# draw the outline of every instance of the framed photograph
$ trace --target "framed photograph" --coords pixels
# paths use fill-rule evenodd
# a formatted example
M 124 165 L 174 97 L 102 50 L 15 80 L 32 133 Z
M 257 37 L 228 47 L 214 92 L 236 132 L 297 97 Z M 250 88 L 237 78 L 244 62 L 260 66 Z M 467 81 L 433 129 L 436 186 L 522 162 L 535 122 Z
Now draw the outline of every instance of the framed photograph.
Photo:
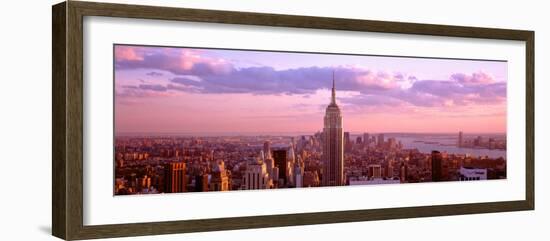
M 534 32 L 530 31 L 317 17 L 68 1 L 53 6 L 53 70 L 52 231 L 54 236 L 68 240 L 284 226 L 528 210 L 534 210 Z

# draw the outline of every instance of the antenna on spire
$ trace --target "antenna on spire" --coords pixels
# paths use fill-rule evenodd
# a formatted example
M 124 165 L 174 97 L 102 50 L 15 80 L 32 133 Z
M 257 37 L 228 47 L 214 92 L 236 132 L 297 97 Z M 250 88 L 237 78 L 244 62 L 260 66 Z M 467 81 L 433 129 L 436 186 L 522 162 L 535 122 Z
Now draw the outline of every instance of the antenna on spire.
M 336 97 L 335 90 L 335 73 L 333 72 L 335 72 L 333 69 L 332 76 L 333 74 L 332 79 L 332 93 L 331 104 L 336 104 L 335 95 Z
M 331 88 L 335 89 L 335 74 L 333 69 L 332 74 L 333 74 L 332 77 L 333 83 L 333 87 Z

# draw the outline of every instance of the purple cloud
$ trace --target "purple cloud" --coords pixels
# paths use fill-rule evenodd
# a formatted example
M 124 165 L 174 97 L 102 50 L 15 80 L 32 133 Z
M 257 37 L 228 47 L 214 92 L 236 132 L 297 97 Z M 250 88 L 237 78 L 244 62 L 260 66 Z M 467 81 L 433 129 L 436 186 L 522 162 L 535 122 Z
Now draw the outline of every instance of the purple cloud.
M 165 86 L 158 84 L 150 85 L 152 84 L 140 84 L 138 87 L 143 90 L 149 90 L 163 92 L 167 91 L 167 88 Z
M 248 67 L 234 70 L 225 74 L 200 76 L 200 82 L 186 77 L 178 77 L 171 79 L 172 83 L 196 87 L 203 93 L 242 93 L 265 94 L 311 94 L 320 89 L 327 89 L 332 87 L 332 73 L 335 72 L 337 89 L 348 91 L 369 91 L 373 90 L 382 91 L 394 89 L 399 87 L 398 81 L 401 81 L 402 75 L 396 77 L 384 72 L 376 72 L 357 68 L 333 67 L 311 67 L 283 70 L 276 70 L 270 67 Z
M 115 66 L 117 70 L 132 69 L 151 69 L 171 72 L 176 75 L 204 75 L 221 74 L 233 71 L 234 67 L 229 63 L 222 59 L 203 58 L 198 50 L 181 48 L 152 48 L 117 45 L 115 48 Z
M 201 55 L 199 50 L 180 48 L 148 48 L 121 46 L 115 46 L 115 64 L 116 70 L 146 69 L 151 71 L 145 75 L 158 77 L 163 75 L 162 70 L 177 76 L 162 84 L 141 84 L 133 87 L 129 86 L 122 86 L 121 90 L 117 91 L 117 95 L 137 96 L 139 91 L 148 92 L 165 92 L 176 91 L 198 93 L 248 93 L 260 95 L 291 95 L 295 94 L 310 95 L 321 89 L 329 89 L 332 85 L 332 74 L 335 73 L 337 91 L 353 91 L 360 94 L 353 97 L 340 98 L 344 103 L 367 106 L 407 104 L 426 107 L 453 105 L 486 104 L 504 103 L 506 96 L 506 83 L 497 81 L 489 74 L 482 72 L 478 72 L 470 74 L 462 73 L 455 73 L 445 80 L 424 80 L 398 72 L 393 73 L 372 71 L 368 69 L 344 66 L 336 67 L 319 67 L 315 66 L 281 70 L 270 67 L 252 67 L 238 68 L 228 61 Z
M 115 69 L 120 70 L 146 69 L 170 72 L 178 77 L 171 79 L 176 84 L 191 85 L 199 89 L 204 93 L 238 93 L 271 94 L 296 94 L 313 93 L 320 88 L 331 88 L 332 71 L 336 72 L 338 90 L 363 91 L 372 89 L 379 90 L 386 90 L 398 87 L 398 81 L 403 80 L 404 76 L 401 72 L 394 75 L 383 72 L 376 72 L 359 68 L 335 67 L 308 67 L 284 70 L 276 70 L 270 67 L 259 67 L 237 68 L 230 63 L 222 59 L 211 58 L 202 56 L 199 50 L 180 48 L 150 48 L 119 45 L 115 47 Z M 153 71 L 146 74 L 152 76 L 159 76 L 160 72 Z M 195 81 L 188 76 L 198 77 L 203 81 Z
M 378 91 L 368 91 L 358 96 L 341 99 L 346 103 L 357 105 L 371 106 L 380 105 L 392 105 L 407 104 L 424 107 L 431 107 L 455 105 L 463 106 L 473 104 L 495 104 L 504 103 L 506 98 L 506 82 L 497 82 L 493 79 L 485 79 L 485 84 L 478 81 L 473 84 L 466 85 L 456 80 L 456 76 L 460 76 L 465 79 L 471 82 L 476 74 L 469 75 L 461 74 L 452 74 L 449 80 L 416 80 L 410 88 L 403 89 L 399 88 L 382 92 Z
M 159 72 L 152 71 L 152 72 L 147 73 L 146 75 L 150 76 L 155 77 L 163 76 L 163 74 Z
M 466 85 L 467 85 L 490 84 L 495 82 L 494 78 L 490 75 L 486 73 L 482 72 L 479 72 L 475 73 L 471 74 L 473 75 L 469 75 L 462 73 L 452 74 L 451 79 L 455 80 L 459 83 Z

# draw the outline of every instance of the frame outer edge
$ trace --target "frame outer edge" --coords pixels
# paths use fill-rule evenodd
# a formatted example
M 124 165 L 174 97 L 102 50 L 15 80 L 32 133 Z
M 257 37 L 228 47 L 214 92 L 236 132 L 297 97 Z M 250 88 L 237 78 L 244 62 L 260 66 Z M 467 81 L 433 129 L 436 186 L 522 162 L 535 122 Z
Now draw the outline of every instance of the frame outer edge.
M 318 224 L 435 216 L 529 210 L 534 208 L 534 32 L 530 31 L 408 23 L 301 16 L 175 8 L 87 2 L 69 1 L 52 6 L 52 54 L 52 77 L 53 81 L 52 96 L 53 107 L 52 122 L 52 235 L 68 240 L 79 239 L 102 238 L 196 232 Z M 518 40 L 526 42 L 526 76 L 527 80 L 526 141 L 526 200 L 484 203 L 413 207 L 367 210 L 352 210 L 332 212 L 261 216 L 180 221 L 88 226 L 83 226 L 83 51 L 83 16 L 103 16 L 239 24 L 248 24 L 264 26 L 277 26 L 409 34 L 500 39 Z
M 525 41 L 526 41 L 526 201 L 530 210 L 535 210 L 535 134 L 535 31 L 529 31 Z
M 66 98 L 66 1 L 52 6 L 52 201 L 52 235 L 63 239 L 67 238 L 67 219 L 66 206 L 67 202 L 66 177 Z
M 82 239 L 82 231 L 84 230 L 83 219 L 83 133 L 83 111 L 84 107 L 83 96 L 83 19 L 83 9 L 78 2 L 77 1 L 66 1 L 66 29 L 67 33 L 66 38 L 66 108 L 66 166 L 67 170 L 66 174 L 67 216 L 66 218 L 67 222 L 67 240 L 71 240 Z

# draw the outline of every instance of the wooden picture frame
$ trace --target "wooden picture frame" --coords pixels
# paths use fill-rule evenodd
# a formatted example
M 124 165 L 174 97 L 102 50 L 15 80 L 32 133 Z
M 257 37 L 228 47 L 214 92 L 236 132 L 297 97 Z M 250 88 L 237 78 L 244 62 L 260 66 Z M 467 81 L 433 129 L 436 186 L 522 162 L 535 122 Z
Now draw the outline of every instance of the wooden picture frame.
M 52 102 L 53 106 L 52 121 L 52 232 L 54 236 L 68 240 L 195 232 L 303 225 L 423 217 L 528 210 L 534 210 L 534 32 L 530 31 L 393 22 L 270 14 L 190 9 L 71 1 L 66 1 L 53 6 L 52 23 L 53 30 L 52 35 Z M 525 41 L 526 81 L 526 154 L 525 158 L 526 172 L 525 200 L 484 203 L 393 208 L 260 216 L 177 221 L 86 226 L 83 223 L 83 55 L 83 16 L 102 16 L 124 18 L 137 18 L 182 21 L 305 28 L 424 35 Z

